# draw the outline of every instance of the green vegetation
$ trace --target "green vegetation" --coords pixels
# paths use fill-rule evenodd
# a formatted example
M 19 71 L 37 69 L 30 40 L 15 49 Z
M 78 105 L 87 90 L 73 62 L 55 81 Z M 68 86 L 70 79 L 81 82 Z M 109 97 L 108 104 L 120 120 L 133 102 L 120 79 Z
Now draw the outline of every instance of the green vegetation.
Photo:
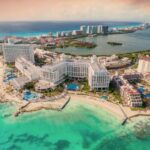
M 116 42 L 108 42 L 106 43 L 114 46 L 123 45 L 122 43 Z
M 119 101 L 117 102 L 122 103 L 122 99 L 120 95 L 119 90 L 118 92 L 112 83 L 110 83 L 109 91 L 109 95 L 110 94 L 115 98 L 114 101 L 114 102 Z
M 15 63 L 9 63 L 6 65 L 10 68 L 14 69 L 15 67 Z
M 93 48 L 97 46 L 95 43 L 82 41 L 73 39 L 64 39 L 66 40 L 60 42 L 55 46 L 57 47 L 51 47 L 52 48 L 51 49 L 58 48 L 74 47 L 81 48 Z M 49 47 L 48 46 L 45 48 L 46 50 L 50 49 L 51 48 Z
M 63 85 L 60 85 L 58 86 L 54 89 L 49 89 L 41 93 L 44 94 L 42 95 L 49 97 L 56 96 L 60 94 L 64 91 L 64 89 Z
M 88 83 L 88 81 L 84 81 L 84 82 L 79 83 L 82 85 L 83 85 L 82 91 L 90 92 L 88 91 L 90 91 L 90 87 Z
M 150 50 L 146 50 L 144 51 L 140 51 L 128 53 L 119 54 L 115 54 L 119 56 L 119 58 L 127 57 L 132 59 L 133 60 L 134 59 L 135 61 L 135 57 L 137 59 L 139 55 L 143 56 L 148 55 L 150 55 Z M 74 57 L 77 56 L 78 56 L 78 54 L 74 54 L 67 52 L 66 51 L 65 55 L 69 55 Z M 79 55 L 83 57 L 88 57 L 94 55 L 92 54 L 85 54 L 83 55 Z M 102 56 L 112 56 L 110 55 L 97 55 L 97 57 Z M 65 53 L 63 52 L 59 52 L 55 51 L 55 53 L 60 54 Z M 50 49 L 46 47 L 46 48 L 43 49 L 51 51 L 53 49 Z
M 76 40 L 68 40 L 69 47 L 70 46 L 75 47 L 79 48 L 77 47 L 82 48 L 95 48 L 96 46 L 96 44 L 95 43 L 87 42 Z
M 143 51 L 128 53 L 122 54 L 118 54 L 119 58 L 127 57 L 133 61 L 136 61 L 137 60 L 139 56 L 143 56 L 150 55 L 150 50 L 145 50 L 147 51 Z
M 35 90 L 35 82 L 29 82 L 24 85 L 24 89 L 31 90 Z
M 41 66 L 45 65 L 45 59 L 47 58 L 39 58 L 36 54 L 35 57 L 35 64 L 39 66 Z

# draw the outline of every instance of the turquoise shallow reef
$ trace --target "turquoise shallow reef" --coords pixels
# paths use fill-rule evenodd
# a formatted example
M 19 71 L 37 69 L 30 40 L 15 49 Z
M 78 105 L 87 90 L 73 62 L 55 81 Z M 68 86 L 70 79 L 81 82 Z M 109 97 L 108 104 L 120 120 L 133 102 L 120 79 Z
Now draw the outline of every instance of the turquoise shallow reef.
M 67 107 L 61 112 L 53 111 L 45 111 L 45 110 L 37 112 L 25 114 L 20 116 L 16 118 L 11 114 L 15 112 L 15 105 L 9 104 L 0 104 L 0 150 L 111 150 L 149 150 L 150 136 L 150 118 L 139 118 L 136 120 L 132 121 L 125 126 L 121 126 L 121 122 L 109 113 L 101 108 L 97 106 L 93 106 L 87 103 L 79 101 L 71 101 Z

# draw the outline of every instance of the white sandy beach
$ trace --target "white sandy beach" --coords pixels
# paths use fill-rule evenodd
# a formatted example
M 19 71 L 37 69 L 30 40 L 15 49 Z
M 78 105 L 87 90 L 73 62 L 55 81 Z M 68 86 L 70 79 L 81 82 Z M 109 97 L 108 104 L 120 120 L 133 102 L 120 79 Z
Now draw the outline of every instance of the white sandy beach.
M 139 114 L 148 114 L 146 115 L 150 114 L 150 110 L 146 111 L 134 111 L 129 108 L 130 107 L 125 107 L 121 105 L 116 104 L 106 101 L 102 101 L 99 99 L 94 97 L 82 95 L 78 95 L 70 94 L 71 98 L 71 100 L 73 100 L 78 101 L 76 100 L 82 101 L 90 103 L 91 105 L 100 106 L 98 107 L 102 108 L 111 113 L 116 117 L 121 120 L 124 120 L 125 118 L 125 113 L 127 118 L 128 117 Z M 124 110 L 124 114 L 123 112 Z

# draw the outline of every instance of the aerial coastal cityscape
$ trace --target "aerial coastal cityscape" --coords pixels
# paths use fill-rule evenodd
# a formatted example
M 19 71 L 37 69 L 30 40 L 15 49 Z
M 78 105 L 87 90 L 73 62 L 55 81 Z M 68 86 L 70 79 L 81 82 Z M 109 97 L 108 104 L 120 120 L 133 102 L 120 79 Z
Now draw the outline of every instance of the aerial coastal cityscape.
M 89 55 L 85 56 L 75 55 L 53 52 L 53 49 L 57 47 L 58 45 L 63 48 L 65 47 L 66 41 L 78 41 L 76 45 L 72 45 L 68 44 L 68 46 L 74 46 L 90 48 L 86 45 L 94 44 L 80 41 L 81 36 L 89 36 L 91 39 L 94 36 L 108 36 L 109 32 L 109 26 L 104 27 L 99 25 L 99 26 L 89 26 L 89 27 L 81 26 L 79 31 L 75 30 L 68 34 L 58 32 L 56 36 L 53 36 L 51 32 L 47 35 L 36 37 L 31 37 L 27 38 L 23 37 L 16 37 L 12 36 L 6 37 L 1 41 L 0 48 L 1 55 L 0 68 L 1 66 L 0 74 L 1 78 L 0 101 L 2 103 L 14 102 L 16 105 L 16 111 L 12 114 L 7 114 L 3 116 L 6 117 L 12 115 L 16 117 L 24 113 L 28 112 L 38 111 L 44 109 L 56 110 L 60 112 L 68 107 L 69 103 L 77 99 L 83 100 L 86 104 L 89 100 L 92 105 L 98 105 L 111 113 L 120 120 L 120 124 L 125 125 L 128 120 L 141 116 L 150 116 L 149 104 L 150 98 L 150 58 L 149 51 L 142 51 L 133 53 L 121 54 L 118 55 L 114 54 L 110 56 L 103 56 Z M 131 30 L 135 32 L 139 30 L 149 30 L 149 24 L 142 24 L 142 26 L 122 29 L 115 29 L 114 33 L 115 34 L 130 34 Z M 119 44 L 114 42 L 110 46 L 116 46 Z M 94 32 L 97 29 L 101 34 Z M 91 27 L 91 33 L 87 33 Z M 92 49 L 91 45 L 90 49 Z
M 82 36 L 90 35 L 91 39 L 93 34 L 101 34 L 105 36 L 109 34 L 108 30 L 108 26 L 100 26 L 81 26 L 79 31 L 74 30 L 70 33 L 66 35 L 64 32 L 58 33 L 56 37 L 49 33 L 47 36 L 34 37 L 30 38 L 6 37 L 0 47 L 2 55 L 1 60 L 1 65 L 2 69 L 1 74 L 2 78 L 1 85 L 1 92 L 2 102 L 12 101 L 12 95 L 14 100 L 22 104 L 14 115 L 17 116 L 22 113 L 38 110 L 45 108 L 60 110 L 64 109 L 71 99 L 71 94 L 82 95 L 88 95 L 99 100 L 105 101 L 111 102 L 115 105 L 119 105 L 123 114 L 123 124 L 131 117 L 139 115 L 148 115 L 148 112 L 145 113 L 149 106 L 150 92 L 149 86 L 150 72 L 150 55 L 142 55 L 138 54 L 134 59 L 127 57 L 121 57 L 116 55 L 108 56 L 101 56 L 97 57 L 96 55 L 86 57 L 61 54 L 59 53 L 51 52 L 54 46 L 61 43 L 64 47 L 64 39 L 70 40 Z M 138 30 L 146 30 L 150 27 L 148 23 L 138 27 L 134 27 L 127 29 L 125 28 L 120 31 L 126 34 L 131 31 L 135 32 Z M 126 112 L 123 107 L 132 108 Z M 119 30 L 115 29 L 115 33 L 121 34 Z M 138 111 L 131 112 L 135 107 Z M 140 108 L 144 110 L 139 112 Z
M 150 21 L 149 19 L 150 1 L 146 0 L 87 0 L 83 1 L 63 0 L 43 0 L 31 0 L 21 1 L 13 0 L 11 1 L 3 1 L 0 5 L 0 109 L 0 150 L 101 150 L 149 150 L 150 134 L 150 30 Z

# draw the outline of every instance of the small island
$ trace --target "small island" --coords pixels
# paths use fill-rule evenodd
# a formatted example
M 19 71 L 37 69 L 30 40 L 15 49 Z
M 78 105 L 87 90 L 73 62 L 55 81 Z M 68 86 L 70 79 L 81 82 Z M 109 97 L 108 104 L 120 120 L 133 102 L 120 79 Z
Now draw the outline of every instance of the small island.
M 63 41 L 62 39 L 61 41 L 57 43 L 55 48 L 61 48 L 70 47 L 85 48 L 95 48 L 97 45 L 95 43 L 82 41 L 73 39 L 66 39 Z
M 119 45 L 123 45 L 123 43 L 117 42 L 107 42 L 107 44 L 115 46 Z

